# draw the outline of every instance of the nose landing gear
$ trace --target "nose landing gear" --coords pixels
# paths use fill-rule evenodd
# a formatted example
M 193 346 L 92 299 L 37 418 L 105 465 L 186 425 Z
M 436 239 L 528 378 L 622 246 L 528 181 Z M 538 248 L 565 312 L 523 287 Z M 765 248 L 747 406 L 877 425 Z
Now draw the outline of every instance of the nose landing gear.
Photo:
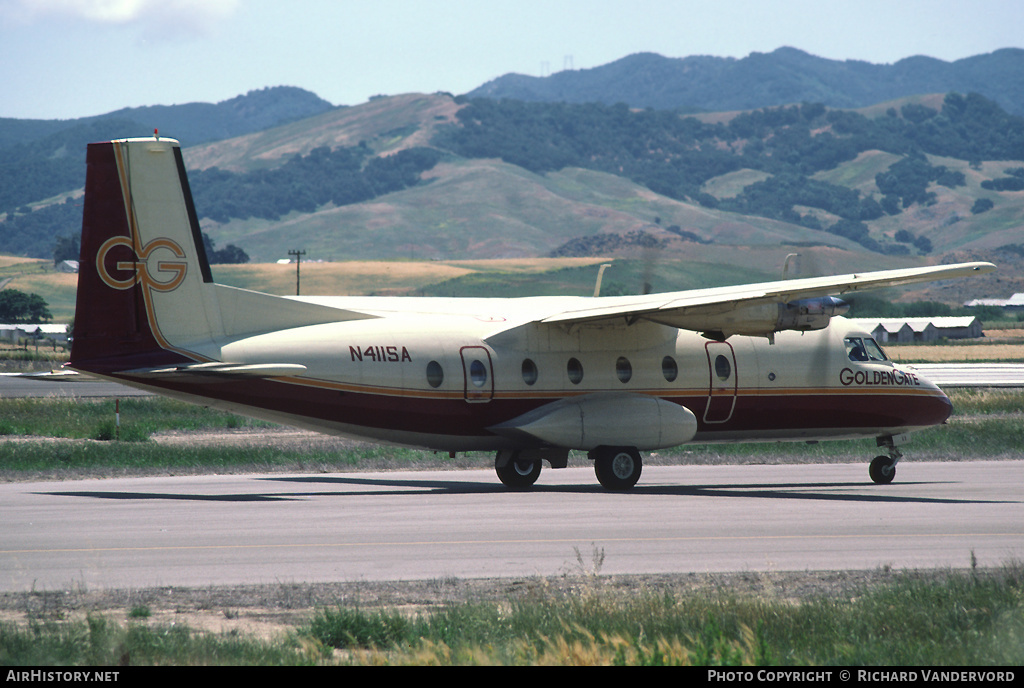
M 869 466 L 869 475 L 872 481 L 877 484 L 888 484 L 892 482 L 896 473 L 896 464 L 902 458 L 902 454 L 897 447 L 892 436 L 877 437 L 877 445 L 887 449 L 888 454 L 875 457 L 871 462 Z

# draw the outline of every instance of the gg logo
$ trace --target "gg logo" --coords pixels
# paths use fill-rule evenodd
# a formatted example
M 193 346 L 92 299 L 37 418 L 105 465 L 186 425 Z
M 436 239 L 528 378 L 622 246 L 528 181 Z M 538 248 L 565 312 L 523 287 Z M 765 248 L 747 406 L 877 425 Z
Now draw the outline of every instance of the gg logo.
M 109 239 L 102 244 L 97 254 L 96 265 L 100 277 L 107 286 L 120 290 L 130 289 L 138 282 L 157 291 L 166 292 L 176 289 L 183 282 L 187 269 L 187 264 L 184 260 L 185 254 L 179 245 L 170 239 L 162 238 L 155 239 L 137 251 L 129 237 L 120 236 Z M 133 276 L 126 279 L 120 279 L 110 274 L 107 265 L 107 255 L 117 247 L 125 247 L 135 256 L 136 260 L 124 261 L 117 261 L 114 267 L 117 271 L 134 272 Z M 151 273 L 148 261 L 151 254 L 158 249 L 166 249 L 180 260 L 157 260 L 155 268 L 155 274 Z

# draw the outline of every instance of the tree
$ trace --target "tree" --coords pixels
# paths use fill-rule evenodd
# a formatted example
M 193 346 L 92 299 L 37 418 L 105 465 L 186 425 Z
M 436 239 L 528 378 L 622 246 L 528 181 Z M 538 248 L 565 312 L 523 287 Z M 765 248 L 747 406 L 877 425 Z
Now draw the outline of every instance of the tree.
M 233 244 L 229 244 L 223 249 L 216 249 L 214 241 L 204 232 L 202 235 L 204 246 L 209 264 L 235 264 L 248 263 L 250 259 L 247 253 L 239 247 Z
M 53 250 L 53 260 L 55 266 L 66 260 L 78 261 L 80 254 L 80 237 L 76 235 L 74 236 L 60 236 L 56 239 Z
M 995 203 L 991 200 L 986 198 L 978 198 L 975 202 L 971 209 L 972 214 L 980 214 L 992 209 Z
M 48 305 L 42 297 L 34 293 L 25 293 L 15 289 L 0 290 L 0 321 L 6 324 L 33 323 L 47 322 L 53 318 L 48 309 Z

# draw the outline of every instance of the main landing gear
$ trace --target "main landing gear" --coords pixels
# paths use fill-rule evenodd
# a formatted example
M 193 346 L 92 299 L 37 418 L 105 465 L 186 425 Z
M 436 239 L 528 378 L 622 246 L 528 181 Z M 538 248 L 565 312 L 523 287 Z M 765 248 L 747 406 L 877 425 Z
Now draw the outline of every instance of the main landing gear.
M 568 450 L 552 449 L 541 449 L 537 450 L 502 450 L 497 453 L 495 460 L 495 470 L 500 481 L 509 488 L 521 490 L 530 488 L 537 480 L 541 472 L 542 460 L 547 460 L 553 468 L 565 468 L 568 462 Z M 604 488 L 613 491 L 623 491 L 632 488 L 640 478 L 642 467 L 642 460 L 639 451 L 633 447 L 617 447 L 601 446 L 590 451 L 587 456 L 593 461 L 597 479 Z
M 506 486 L 513 489 L 525 489 L 531 487 L 537 480 L 541 472 L 542 465 L 540 459 L 534 460 L 520 458 L 520 452 L 498 452 L 495 462 L 495 470 L 500 481 Z
M 891 436 L 877 437 L 877 445 L 881 447 L 886 447 L 888 454 L 875 457 L 871 462 L 869 466 L 869 475 L 872 481 L 877 484 L 888 484 L 892 482 L 896 473 L 896 465 L 902 456 Z
M 630 489 L 636 484 L 640 477 L 642 469 L 642 460 L 639 451 L 632 447 L 613 447 L 601 446 L 590 451 L 587 456 L 594 461 L 595 472 L 598 480 L 603 487 L 612 491 L 622 491 Z
M 546 461 L 554 468 L 565 468 L 568 464 L 568 458 L 569 450 L 560 448 L 538 448 L 534 449 L 510 450 L 501 450 L 497 452 L 495 460 L 495 470 L 500 481 L 509 488 L 520 490 L 530 488 L 537 480 L 542 470 L 542 461 Z

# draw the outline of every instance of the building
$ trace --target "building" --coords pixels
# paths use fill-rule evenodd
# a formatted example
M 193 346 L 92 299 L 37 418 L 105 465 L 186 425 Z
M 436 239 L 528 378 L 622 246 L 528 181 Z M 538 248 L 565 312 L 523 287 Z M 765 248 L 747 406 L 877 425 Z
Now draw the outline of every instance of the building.
M 899 343 L 930 342 L 939 339 L 962 339 L 983 337 L 982 324 L 975 316 L 887 319 L 853 318 L 848 320 L 867 329 L 879 343 Z
M 43 339 L 48 339 L 65 346 L 68 342 L 68 324 L 0 324 L 0 340 L 14 344 L 19 344 L 26 340 Z
M 1008 299 L 976 299 L 964 303 L 965 307 L 993 306 L 997 307 L 1015 309 L 1024 309 L 1024 293 L 1015 293 Z

